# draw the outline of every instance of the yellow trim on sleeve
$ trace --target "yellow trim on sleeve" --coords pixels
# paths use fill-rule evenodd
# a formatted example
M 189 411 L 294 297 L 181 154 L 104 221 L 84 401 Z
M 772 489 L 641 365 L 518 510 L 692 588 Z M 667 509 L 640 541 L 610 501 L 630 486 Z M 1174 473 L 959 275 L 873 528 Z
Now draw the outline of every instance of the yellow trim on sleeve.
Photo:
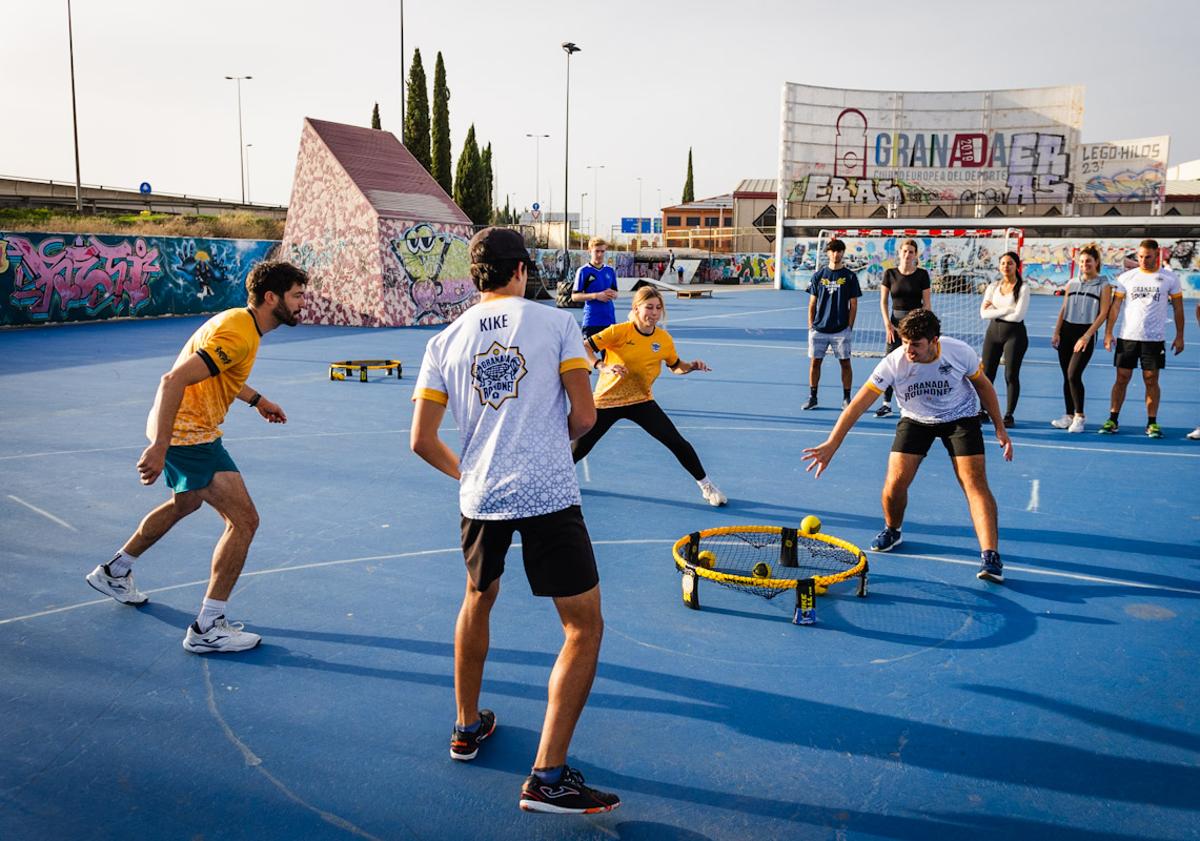
M 448 405 L 448 395 L 442 392 L 432 389 L 415 389 L 412 399 L 414 401 L 422 399 L 437 403 L 444 406 Z
M 1183 296 L 1182 292 L 1181 292 L 1174 295 L 1169 295 L 1169 300 L 1181 299 L 1184 297 Z
M 1121 299 L 1125 298 L 1125 293 L 1114 289 L 1113 293 L 1113 297 Z
M 982 360 L 975 373 L 967 376 L 969 380 L 975 380 L 979 377 L 984 373 Z
M 879 388 L 872 382 L 868 380 L 865 384 L 865 386 L 873 391 L 877 395 L 884 393 L 884 390 Z
M 561 363 L 559 370 L 560 374 L 573 370 L 579 370 L 590 371 L 591 367 L 585 358 L 571 358 Z

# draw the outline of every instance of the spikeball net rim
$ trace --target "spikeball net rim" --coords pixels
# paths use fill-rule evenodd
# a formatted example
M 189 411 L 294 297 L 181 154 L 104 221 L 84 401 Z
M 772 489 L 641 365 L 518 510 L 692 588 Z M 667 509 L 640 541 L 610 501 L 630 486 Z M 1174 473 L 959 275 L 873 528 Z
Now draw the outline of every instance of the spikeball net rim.
M 746 533 L 782 535 L 786 527 L 749 525 L 745 526 L 727 526 L 704 529 L 692 534 L 685 535 L 675 542 L 672 548 L 673 558 L 678 571 L 691 570 L 700 577 L 719 583 L 783 590 L 794 589 L 806 578 L 777 578 L 737 575 L 690 563 L 682 552 L 696 538 L 700 539 Z M 819 587 L 825 587 L 858 576 L 865 578 L 868 570 L 867 556 L 859 547 L 847 541 L 819 532 L 810 533 L 797 530 L 797 536 L 822 542 L 855 555 L 859 561 L 853 566 L 834 574 L 811 576 L 812 581 Z

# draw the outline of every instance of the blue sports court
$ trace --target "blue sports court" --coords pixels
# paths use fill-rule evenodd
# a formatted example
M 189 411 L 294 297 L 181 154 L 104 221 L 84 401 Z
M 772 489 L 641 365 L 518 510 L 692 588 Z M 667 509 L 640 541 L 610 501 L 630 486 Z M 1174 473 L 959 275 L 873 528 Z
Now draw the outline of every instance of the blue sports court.
M 594 786 L 621 794 L 620 810 L 588 818 L 521 813 L 516 803 L 541 730 L 549 670 L 562 639 L 551 602 L 531 597 L 514 549 L 495 612 L 481 703 L 497 712 L 499 727 L 473 763 L 453 763 L 446 750 L 454 715 L 452 631 L 464 584 L 456 485 L 409 452 L 410 397 L 429 329 L 280 328 L 265 337 L 250 384 L 287 410 L 287 426 L 269 426 L 240 402 L 229 410 L 224 439 L 257 504 L 262 521 L 229 613 L 265 639 L 250 653 L 202 658 L 182 651 L 181 639 L 200 602 L 221 520 L 207 507 L 180 524 L 135 566 L 148 606 L 127 608 L 90 590 L 83 575 L 110 557 L 165 492 L 140 486 L 134 467 L 157 384 L 200 317 L 0 331 L 0 664 L 2 671 L 0 839 L 671 839 L 1187 839 L 1200 837 L 1200 492 L 1200 443 L 1183 438 L 1200 420 L 1200 333 L 1187 300 L 1187 349 L 1162 374 L 1164 440 L 1145 439 L 1143 389 L 1135 374 L 1116 437 L 1096 436 L 1113 380 L 1111 355 L 1098 350 L 1087 373 L 1089 432 L 1074 436 L 1048 426 L 1062 412 L 1061 375 L 1049 337 L 1061 298 L 1034 298 L 1012 464 L 1003 463 L 989 433 L 988 475 L 999 506 L 1005 586 L 977 581 L 978 552 L 965 503 L 944 450 L 936 444 L 913 485 L 901 548 L 870 556 L 870 596 L 860 600 L 848 582 L 819 599 L 816 626 L 793 626 L 790 597 L 768 601 L 702 582 L 702 611 L 685 609 L 669 547 L 685 533 L 728 524 L 793 526 L 817 513 L 826 531 L 866 549 L 881 526 L 879 494 L 896 418 L 863 417 L 820 481 L 803 472 L 801 449 L 822 442 L 841 408 L 836 362 L 824 363 L 820 410 L 800 412 L 807 387 L 803 293 L 733 289 L 706 300 L 667 301 L 668 327 L 685 359 L 703 358 L 713 373 L 660 377 L 654 396 L 696 448 L 730 504 L 712 509 L 669 452 L 633 425 L 618 424 L 579 467 L 586 519 L 596 546 L 607 626 L 597 679 L 569 755 Z M 330 381 L 329 362 L 358 358 L 400 358 L 404 376 Z M 877 360 L 854 359 L 856 388 Z

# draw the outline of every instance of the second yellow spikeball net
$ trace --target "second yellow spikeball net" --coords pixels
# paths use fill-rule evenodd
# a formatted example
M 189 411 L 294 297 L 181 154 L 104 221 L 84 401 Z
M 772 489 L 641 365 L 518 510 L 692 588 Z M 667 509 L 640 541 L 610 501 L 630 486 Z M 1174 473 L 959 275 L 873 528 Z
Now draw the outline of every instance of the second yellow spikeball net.
M 868 561 L 864 553 L 852 543 L 816 531 L 817 527 L 803 530 L 776 526 L 741 526 L 710 528 L 681 537 L 673 546 L 674 563 L 682 575 L 683 599 L 688 608 L 699 609 L 699 580 L 706 579 L 729 588 L 771 599 L 786 592 L 795 592 L 796 604 L 793 620 L 797 625 L 815 623 L 815 597 L 831 585 L 857 577 L 857 596 L 867 596 Z

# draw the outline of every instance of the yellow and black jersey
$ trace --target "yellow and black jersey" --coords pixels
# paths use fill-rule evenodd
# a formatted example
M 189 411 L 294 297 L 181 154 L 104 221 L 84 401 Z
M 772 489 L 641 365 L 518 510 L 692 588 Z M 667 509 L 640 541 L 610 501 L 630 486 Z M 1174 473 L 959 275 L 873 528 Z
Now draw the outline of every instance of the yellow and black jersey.
M 679 361 L 672 337 L 663 329 L 658 327 L 649 335 L 641 333 L 633 322 L 624 322 L 609 327 L 587 340 L 595 352 L 606 351 L 605 366 L 622 365 L 628 370 L 624 376 L 618 377 L 607 370 L 603 372 L 595 389 L 594 397 L 597 408 L 609 408 L 628 405 L 653 399 L 652 385 L 660 373 L 662 363 L 672 367 Z
M 251 311 L 245 307 L 224 311 L 205 322 L 191 337 L 180 353 L 177 362 L 197 354 L 203 358 L 212 376 L 186 388 L 173 427 L 171 445 L 178 446 L 208 443 L 217 439 L 222 434 L 219 428 L 230 406 L 245 385 L 253 366 L 262 335 Z M 148 435 L 153 432 L 149 427 L 154 421 L 152 416 L 148 422 Z

